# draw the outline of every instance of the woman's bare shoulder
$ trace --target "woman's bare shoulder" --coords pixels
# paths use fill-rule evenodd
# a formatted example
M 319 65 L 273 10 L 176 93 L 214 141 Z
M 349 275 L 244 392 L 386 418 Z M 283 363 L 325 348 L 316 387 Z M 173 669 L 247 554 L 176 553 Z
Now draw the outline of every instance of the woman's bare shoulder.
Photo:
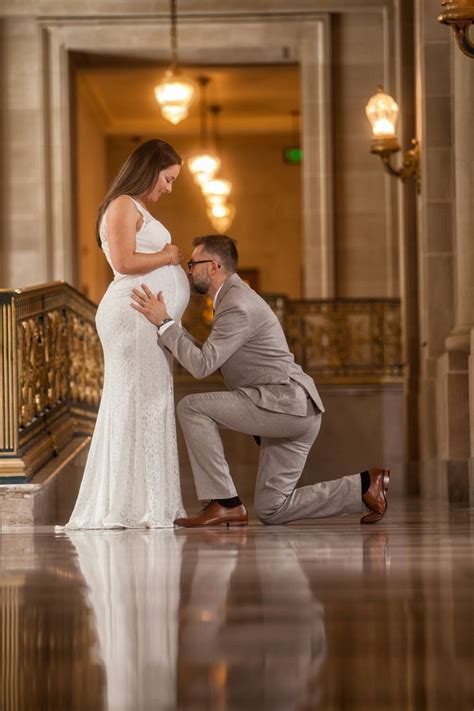
M 113 214 L 133 214 L 138 212 L 137 208 L 133 200 L 127 195 L 119 195 L 110 202 L 107 210 Z

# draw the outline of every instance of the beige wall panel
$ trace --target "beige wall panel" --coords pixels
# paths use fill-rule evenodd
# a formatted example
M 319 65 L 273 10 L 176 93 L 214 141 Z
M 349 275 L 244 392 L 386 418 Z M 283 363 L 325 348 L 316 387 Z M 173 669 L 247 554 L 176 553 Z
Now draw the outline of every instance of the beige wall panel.
M 333 101 L 335 168 L 335 188 L 334 192 L 336 249 L 336 295 L 342 297 L 385 297 L 398 295 L 398 251 L 396 227 L 393 206 L 395 185 L 384 176 L 382 166 L 375 156 L 370 155 L 370 128 L 365 116 L 365 105 L 379 83 L 383 82 L 385 71 L 384 19 L 382 14 L 370 14 L 338 15 L 333 22 Z
M 450 331 L 453 325 L 453 298 L 448 287 L 452 287 L 454 262 L 452 254 L 435 254 L 431 253 L 424 258 L 423 265 L 429 286 L 429 290 L 425 290 L 423 295 L 427 305 L 426 314 L 426 328 L 429 335 L 431 348 L 441 353 L 444 349 L 446 336 Z
M 97 211 L 104 197 L 107 188 L 106 165 L 106 139 L 95 119 L 95 111 L 80 90 L 76 105 L 76 183 L 77 193 L 76 197 L 77 221 L 77 268 L 79 289 L 95 302 L 99 301 L 113 277 L 112 273 L 102 252 L 98 247 L 95 234 Z
M 427 243 L 428 251 L 434 253 L 451 254 L 451 235 L 453 215 L 452 204 L 449 202 L 435 202 L 428 203 L 427 218 Z

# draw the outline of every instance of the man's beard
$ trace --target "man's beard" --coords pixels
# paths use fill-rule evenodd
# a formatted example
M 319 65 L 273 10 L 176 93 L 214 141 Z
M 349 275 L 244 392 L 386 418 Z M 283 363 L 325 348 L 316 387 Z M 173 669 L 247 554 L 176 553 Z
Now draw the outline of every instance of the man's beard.
M 209 277 L 201 277 L 201 279 L 195 279 L 192 274 L 189 277 L 190 288 L 192 293 L 204 295 L 208 293 L 210 286 L 210 281 Z

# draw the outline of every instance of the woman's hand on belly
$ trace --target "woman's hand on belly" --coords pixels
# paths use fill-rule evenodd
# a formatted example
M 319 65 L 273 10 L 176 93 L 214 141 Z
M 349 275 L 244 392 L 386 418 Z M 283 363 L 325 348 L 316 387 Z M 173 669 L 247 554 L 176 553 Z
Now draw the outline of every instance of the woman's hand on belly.
M 170 256 L 170 264 L 175 266 L 180 265 L 183 258 L 183 256 L 178 246 L 170 243 L 167 243 L 163 249 L 163 252 Z

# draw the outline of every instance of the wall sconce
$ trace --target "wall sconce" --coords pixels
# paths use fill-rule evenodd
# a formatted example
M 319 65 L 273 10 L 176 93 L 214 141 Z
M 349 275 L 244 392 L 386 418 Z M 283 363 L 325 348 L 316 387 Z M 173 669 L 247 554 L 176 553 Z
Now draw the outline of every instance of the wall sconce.
M 391 165 L 391 155 L 400 151 L 395 129 L 399 111 L 399 107 L 392 97 L 383 93 L 383 87 L 377 86 L 377 92 L 369 101 L 366 107 L 366 114 L 372 128 L 373 134 L 370 152 L 380 156 L 385 169 L 388 173 L 399 178 L 404 181 L 411 177 L 415 178 L 418 193 L 420 189 L 419 147 L 417 139 L 411 139 L 412 147 L 403 156 L 401 168 L 396 168 Z
M 457 43 L 463 53 L 469 57 L 474 58 L 474 44 L 469 35 L 469 31 L 472 24 L 474 24 L 474 0 L 441 0 L 441 5 L 445 8 L 438 17 L 438 21 L 444 24 L 451 25 L 455 35 Z

